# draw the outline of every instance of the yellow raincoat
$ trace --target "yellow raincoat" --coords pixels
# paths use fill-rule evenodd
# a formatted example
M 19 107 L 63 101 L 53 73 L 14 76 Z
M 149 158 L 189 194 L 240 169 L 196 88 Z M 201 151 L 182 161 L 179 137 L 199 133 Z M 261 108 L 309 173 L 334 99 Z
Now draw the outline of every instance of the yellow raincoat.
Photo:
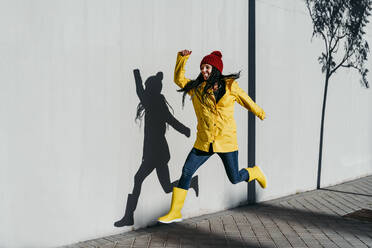
M 213 152 L 230 152 L 238 150 L 236 130 L 236 123 L 234 117 L 234 104 L 236 102 L 249 110 L 262 120 L 265 118 L 265 112 L 241 89 L 236 81 L 232 79 L 226 79 L 226 92 L 217 104 L 211 88 L 208 96 L 206 98 L 206 102 L 204 105 L 197 96 L 191 98 L 197 118 L 197 137 L 194 146 L 197 149 L 208 152 L 211 142 L 213 147 Z M 190 79 L 185 78 L 185 65 L 190 55 L 183 56 L 178 52 L 174 76 L 174 81 L 179 87 L 183 88 L 190 80 Z M 196 90 L 192 90 L 188 92 L 192 97 Z M 201 88 L 205 87 L 205 81 L 203 84 Z

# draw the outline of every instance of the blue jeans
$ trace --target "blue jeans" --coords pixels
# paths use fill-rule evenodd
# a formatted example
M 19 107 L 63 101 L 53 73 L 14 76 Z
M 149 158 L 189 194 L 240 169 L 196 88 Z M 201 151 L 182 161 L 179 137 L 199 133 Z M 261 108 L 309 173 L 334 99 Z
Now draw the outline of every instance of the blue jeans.
M 187 190 L 189 189 L 192 176 L 200 166 L 206 162 L 214 153 L 211 145 L 208 153 L 197 149 L 196 148 L 192 148 L 185 162 L 184 166 L 182 170 L 182 174 L 177 187 Z M 221 153 L 217 153 L 222 160 L 225 168 L 226 173 L 231 183 L 235 184 L 243 181 L 247 181 L 249 178 L 249 174 L 247 170 L 245 169 L 238 170 L 238 151 L 232 151 L 234 152 Z

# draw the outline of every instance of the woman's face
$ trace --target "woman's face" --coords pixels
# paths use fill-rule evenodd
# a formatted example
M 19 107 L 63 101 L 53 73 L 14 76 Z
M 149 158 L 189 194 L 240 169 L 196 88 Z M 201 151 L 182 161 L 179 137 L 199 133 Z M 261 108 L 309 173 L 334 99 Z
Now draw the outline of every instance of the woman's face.
M 212 71 L 212 65 L 208 64 L 202 64 L 200 68 L 201 70 L 201 72 L 203 76 L 204 80 L 207 80 L 209 77 Z

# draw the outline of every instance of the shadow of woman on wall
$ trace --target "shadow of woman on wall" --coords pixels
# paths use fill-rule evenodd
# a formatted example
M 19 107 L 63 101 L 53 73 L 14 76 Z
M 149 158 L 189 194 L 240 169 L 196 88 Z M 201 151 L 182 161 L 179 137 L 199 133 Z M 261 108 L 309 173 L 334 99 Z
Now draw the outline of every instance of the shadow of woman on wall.
M 168 144 L 165 135 L 167 129 L 167 125 L 171 125 L 176 130 L 187 137 L 190 137 L 190 129 L 177 120 L 170 111 L 169 108 L 173 111 L 172 107 L 168 103 L 163 94 L 161 94 L 162 86 L 163 73 L 159 72 L 155 75 L 148 78 L 145 83 L 144 89 L 139 69 L 133 70 L 136 86 L 136 91 L 140 101 L 137 107 L 136 120 L 142 121 L 144 116 L 144 140 L 142 162 L 134 178 L 134 186 L 131 194 L 128 194 L 124 217 L 114 223 L 115 227 L 129 226 L 134 224 L 134 219 L 133 215 L 137 205 L 141 190 L 142 184 L 146 177 L 155 169 L 160 183 L 165 193 L 171 193 L 174 186 L 178 186 L 178 180 L 171 183 L 170 178 L 168 164 L 170 158 L 170 154 Z M 193 188 L 198 196 L 198 178 L 196 175 L 192 180 L 190 188 Z

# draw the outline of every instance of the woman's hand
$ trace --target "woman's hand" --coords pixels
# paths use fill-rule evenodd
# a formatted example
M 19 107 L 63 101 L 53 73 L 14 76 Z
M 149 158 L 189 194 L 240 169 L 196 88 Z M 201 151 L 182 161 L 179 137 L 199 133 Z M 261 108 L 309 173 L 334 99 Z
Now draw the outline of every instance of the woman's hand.
M 189 50 L 184 49 L 186 50 L 182 50 L 179 52 L 182 56 L 186 56 L 191 54 L 193 52 Z

